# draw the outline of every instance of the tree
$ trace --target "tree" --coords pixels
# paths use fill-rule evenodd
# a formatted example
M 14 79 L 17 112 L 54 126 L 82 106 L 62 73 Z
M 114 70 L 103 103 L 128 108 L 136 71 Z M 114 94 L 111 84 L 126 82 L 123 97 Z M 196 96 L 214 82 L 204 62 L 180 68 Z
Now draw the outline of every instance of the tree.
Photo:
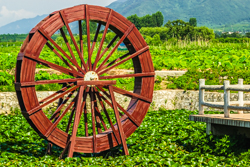
M 133 23 L 139 31 L 140 27 L 141 29 L 141 22 L 140 17 L 137 16 L 137 14 L 133 14 L 135 15 L 132 15 L 126 18 Z
M 164 19 L 163 14 L 159 11 L 151 15 L 149 15 L 149 14 L 142 17 L 138 17 L 135 13 L 135 15 L 132 15 L 128 17 L 126 18 L 131 21 L 137 28 L 139 30 L 143 27 L 161 27 L 163 24 Z
M 163 14 L 159 11 L 154 14 L 152 14 L 152 18 L 156 21 L 156 25 L 157 27 L 161 27 L 163 24 L 164 18 Z
M 141 20 L 141 26 L 144 27 L 157 27 L 156 19 L 155 21 L 152 17 L 153 16 L 147 15 L 143 16 L 140 20 Z
M 189 20 L 189 24 L 194 27 L 198 26 L 197 25 L 197 21 L 196 18 L 190 18 Z
M 94 34 L 96 31 L 97 27 L 97 23 L 94 22 L 90 22 L 89 24 L 90 30 L 90 34 Z M 83 34 L 87 34 L 86 22 L 85 21 L 83 22 L 82 23 Z
M 190 26 L 189 23 L 183 21 L 178 19 L 179 20 L 171 21 L 173 22 L 169 21 L 164 25 L 164 26 L 168 28 L 169 28 L 169 36 L 173 38 L 182 39 L 182 40 L 188 37 L 189 35 L 190 37 L 190 32 L 192 32 L 193 26 Z
M 159 34 L 155 34 L 153 37 L 152 42 L 154 45 L 160 45 L 162 43 L 160 38 Z
M 249 38 L 250 38 L 250 32 L 249 32 L 244 35 Z

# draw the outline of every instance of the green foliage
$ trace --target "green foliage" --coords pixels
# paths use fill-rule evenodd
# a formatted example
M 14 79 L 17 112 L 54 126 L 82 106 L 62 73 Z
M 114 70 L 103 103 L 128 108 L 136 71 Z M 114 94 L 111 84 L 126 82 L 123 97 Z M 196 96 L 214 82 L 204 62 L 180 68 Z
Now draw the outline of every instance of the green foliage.
M 93 34 L 96 32 L 97 27 L 97 23 L 94 22 L 90 22 L 89 26 L 90 28 L 90 33 Z M 83 34 L 87 34 L 87 30 L 86 23 L 85 20 L 83 23 L 82 21 Z
M 219 68 L 217 69 L 203 70 L 189 69 L 183 76 L 177 77 L 170 77 L 170 75 L 167 79 L 168 83 L 166 88 L 171 89 L 175 89 L 194 90 L 198 90 L 199 88 L 199 79 L 206 79 L 206 85 L 223 85 L 224 80 L 229 80 L 231 84 L 238 84 L 238 79 L 240 78 L 244 79 L 244 84 L 249 86 L 250 82 L 249 76 L 250 74 L 250 70 L 239 70 L 241 69 L 235 70 L 222 70 Z
M 143 27 L 160 27 L 164 24 L 163 23 L 164 18 L 161 12 L 159 11 L 151 15 L 149 15 L 149 14 L 142 17 L 139 17 L 135 14 L 128 17 L 126 18 L 130 21 L 140 30 Z
M 163 14 L 159 11 L 153 14 L 152 15 L 152 19 L 156 21 L 156 23 L 157 27 L 161 27 L 163 24 L 164 18 Z
M 169 29 L 168 34 L 169 37 L 175 38 L 183 40 L 185 39 L 185 40 L 189 39 L 190 40 L 195 40 L 199 39 L 204 40 L 210 40 L 216 37 L 213 31 L 213 30 L 206 27 L 196 27 L 192 26 L 187 22 L 182 21 L 184 20 L 175 20 L 171 22 L 170 19 L 164 26 L 168 28 Z
M 248 38 L 234 38 L 229 37 L 225 38 L 221 38 L 213 39 L 212 42 L 217 43 L 249 43 L 250 41 L 250 39 Z
M 169 29 L 165 27 L 143 27 L 139 30 L 140 32 L 144 37 L 146 40 L 148 36 L 149 37 L 153 38 L 152 37 L 157 34 L 159 35 L 161 40 L 167 40 L 170 36 L 168 35 Z
M 142 124 L 127 140 L 128 147 L 130 155 L 126 156 L 122 155 L 121 145 L 115 148 L 101 153 L 91 154 L 85 154 L 75 153 L 73 158 L 58 159 L 63 149 L 56 146 L 52 147 L 53 152 L 52 156 L 44 155 L 47 146 L 47 142 L 38 135 L 31 127 L 19 111 L 15 110 L 13 114 L 9 115 L 0 115 L 0 146 L 1 150 L 0 157 L 0 166 L 89 166 L 249 166 L 249 160 L 250 154 L 248 140 L 242 136 L 224 136 L 218 137 L 211 135 L 206 135 L 206 127 L 205 123 L 189 121 L 187 117 L 191 114 L 197 114 L 197 112 L 182 110 L 169 110 L 161 109 L 158 111 L 149 111 L 144 119 Z M 58 125 L 60 129 L 65 122 L 66 126 L 69 115 L 67 113 L 65 121 Z M 79 129 L 85 126 L 80 123 Z M 217 112 L 209 112 L 211 114 Z M 83 129 L 81 133 L 85 133 Z M 90 113 L 88 118 L 91 118 Z
M 9 73 L 4 71 L 0 71 L 0 92 L 3 91 L 5 92 L 10 91 L 14 91 L 14 79 L 15 79 L 13 75 L 9 74 Z
M 197 21 L 196 18 L 190 18 L 189 20 L 189 24 L 194 27 L 198 26 L 197 25 Z
M 139 17 L 135 14 L 133 15 L 132 15 L 126 18 L 133 23 L 135 25 L 137 29 L 141 29 L 141 22 L 140 17 Z
M 244 35 L 248 38 L 250 38 L 250 32 L 249 32 Z
M 24 41 L 28 34 L 0 34 L 0 41 L 3 42 L 13 42 L 20 41 Z
M 244 49 L 239 45 L 231 45 L 232 49 L 225 46 L 230 46 L 230 45 L 223 45 L 225 48 L 219 48 L 220 45 L 218 45 L 218 49 L 213 47 L 207 48 L 201 49 L 203 48 L 193 48 L 181 49 L 177 48 L 176 50 L 166 50 L 161 47 L 156 47 L 153 49 L 151 49 L 151 53 L 153 61 L 154 67 L 157 70 L 167 69 L 172 70 L 190 69 L 190 68 L 199 70 L 199 69 L 203 70 L 210 69 L 216 69 L 225 71 L 242 70 L 249 70 L 250 63 L 249 59 L 250 53 L 249 49 Z M 234 46 L 239 46 L 239 48 L 234 48 Z
M 189 70 L 190 74 L 189 76 L 183 75 L 187 78 L 169 79 L 170 83 L 172 83 L 165 87 L 170 88 L 193 89 L 197 89 L 197 83 L 200 78 L 206 78 L 207 80 L 212 80 L 216 81 L 216 84 L 219 84 L 216 79 L 218 73 L 225 76 L 230 76 L 236 81 L 230 80 L 236 84 L 239 77 L 244 79 L 248 84 L 247 77 L 250 65 L 249 59 L 250 53 L 249 51 L 250 47 L 248 42 L 240 43 L 224 43 L 216 42 L 217 39 L 210 41 L 212 42 L 200 41 L 179 41 L 175 38 L 170 39 L 163 44 L 158 33 L 154 33 L 157 28 L 147 29 L 142 28 L 141 31 L 149 35 L 154 35 L 152 36 L 146 36 L 146 41 L 150 46 L 150 50 L 155 70 Z M 0 77 L 5 80 L 1 82 L 0 91 L 14 91 L 14 70 L 16 62 L 16 58 L 20 49 L 20 43 L 16 42 L 17 43 L 0 43 L 1 50 L 0 53 Z M 64 67 L 67 68 L 64 62 L 57 57 L 46 45 L 41 53 L 40 58 Z M 42 71 L 36 75 L 36 80 L 47 80 L 68 78 L 71 76 L 65 75 L 50 74 Z M 123 79 L 117 80 L 118 87 L 128 90 L 134 90 L 134 80 L 121 78 Z M 36 90 L 57 90 L 62 87 L 58 84 L 50 84 L 46 85 L 36 86 Z M 119 69 L 133 69 L 133 62 L 131 60 L 118 66 Z M 115 60 L 128 52 L 126 51 L 116 51 L 112 56 L 108 62 Z M 108 42 L 114 37 L 114 33 L 111 32 L 107 34 L 107 42 L 103 43 L 105 48 Z M 164 83 L 156 83 L 156 89 L 164 88 Z M 61 46 L 69 56 L 70 54 L 64 42 Z M 87 61 L 87 52 L 84 52 L 85 61 Z M 37 64 L 37 68 L 47 68 L 38 64 Z M 95 48 L 93 54 L 96 55 L 98 48 Z M 74 49 L 73 53 L 77 56 L 77 52 Z M 9 83 L 6 82 L 6 78 L 9 78 Z M 205 70 L 210 69 L 211 74 Z M 87 50 L 86 44 L 83 50 Z M 101 39 L 102 34 L 97 37 Z M 92 63 L 96 57 L 93 56 Z M 13 76 L 11 77 L 5 77 L 5 75 Z M 208 79 L 209 74 L 212 78 Z M 106 57 L 104 56 L 100 62 Z M 80 60 L 77 60 L 80 65 Z M 71 43 L 72 49 L 74 47 Z M 240 75 L 241 73 L 246 75 Z M 171 80 L 177 80 L 174 82 Z

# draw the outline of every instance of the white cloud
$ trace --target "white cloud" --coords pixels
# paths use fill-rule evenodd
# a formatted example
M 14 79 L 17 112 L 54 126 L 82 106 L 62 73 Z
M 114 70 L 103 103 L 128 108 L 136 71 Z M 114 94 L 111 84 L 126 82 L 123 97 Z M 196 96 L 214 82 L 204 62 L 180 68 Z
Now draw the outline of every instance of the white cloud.
M 32 18 L 38 15 L 48 14 L 54 11 L 70 7 L 81 4 L 88 4 L 93 5 L 106 6 L 115 1 L 117 0 L 39 0 L 41 1 L 35 0 L 0 0 L 0 27 L 12 22 L 25 18 Z
M 23 9 L 15 10 L 8 10 L 6 6 L 2 6 L 0 10 L 0 27 L 7 24 L 20 19 L 27 18 L 31 18 L 36 16 L 38 14 L 36 14 L 32 12 L 27 11 Z

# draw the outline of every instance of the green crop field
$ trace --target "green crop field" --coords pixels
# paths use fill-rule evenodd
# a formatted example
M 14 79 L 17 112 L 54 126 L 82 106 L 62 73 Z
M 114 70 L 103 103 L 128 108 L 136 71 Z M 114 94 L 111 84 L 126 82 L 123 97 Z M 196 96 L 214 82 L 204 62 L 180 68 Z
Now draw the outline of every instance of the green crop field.
M 47 141 L 40 138 L 30 126 L 17 109 L 10 115 L 0 115 L 0 166 L 89 166 L 179 166 L 250 166 L 250 154 L 248 140 L 243 136 L 222 136 L 218 137 L 206 134 L 206 125 L 203 123 L 189 121 L 187 117 L 191 114 L 197 114 L 197 111 L 159 109 L 158 111 L 149 111 L 140 127 L 128 138 L 127 142 L 130 154 L 129 156 L 123 156 L 121 146 L 115 148 L 101 153 L 93 154 L 83 154 L 75 153 L 75 158 L 66 158 L 60 161 L 58 158 L 62 149 L 53 145 L 53 156 L 45 155 Z M 150 44 L 150 50 L 155 70 L 187 70 L 186 74 L 180 77 L 168 77 L 166 78 L 156 77 L 155 84 L 155 90 L 164 89 L 181 89 L 198 90 L 198 82 L 200 78 L 206 78 L 206 84 L 220 85 L 226 77 L 233 84 L 237 83 L 237 78 L 244 78 L 244 84 L 250 84 L 250 71 L 249 67 L 250 63 L 250 47 L 248 42 L 234 43 L 221 43 L 217 41 L 193 41 L 191 42 L 170 40 L 155 46 Z M 0 44 L 0 91 L 14 91 L 14 76 L 16 59 L 21 46 L 21 42 L 5 42 Z M 70 78 L 67 74 L 53 73 L 46 71 L 47 67 L 37 64 L 37 68 L 41 70 L 36 72 L 35 80 L 48 80 Z M 41 58 L 59 65 L 67 67 L 47 46 L 41 52 Z M 117 79 L 117 86 L 127 90 L 133 90 L 134 79 L 130 78 Z M 61 88 L 57 84 L 37 85 L 36 90 L 57 90 Z M 109 62 L 110 62 L 127 53 L 127 51 L 115 51 Z M 117 67 L 117 69 L 133 69 L 131 60 Z M 66 123 L 62 120 L 58 127 L 63 129 Z M 99 48 L 95 48 L 93 54 L 95 56 Z M 60 44 L 63 49 L 67 50 L 66 45 Z M 87 52 L 84 52 L 85 61 L 87 61 Z M 76 56 L 76 50 L 72 50 Z M 66 120 L 70 115 L 66 115 Z M 81 136 L 83 131 L 79 131 Z M 88 50 L 85 46 L 84 51 Z M 104 45 L 107 46 L 107 40 Z M 49 115 L 48 111 L 44 111 Z
M 250 157 L 249 144 L 248 140 L 243 136 L 222 136 L 218 137 L 206 134 L 206 127 L 205 123 L 193 122 L 188 120 L 189 114 L 197 114 L 197 112 L 182 110 L 169 110 L 161 109 L 158 111 L 149 111 L 144 119 L 142 124 L 127 140 L 130 156 L 123 156 L 121 145 L 111 150 L 100 153 L 92 154 L 85 154 L 75 153 L 74 158 L 68 158 L 61 160 L 57 159 L 61 153 L 62 149 L 53 145 L 53 154 L 50 156 L 45 154 L 47 143 L 44 139 L 40 138 L 23 117 L 18 110 L 9 115 L 0 115 L 0 166 L 77 166 L 177 166 L 250 166 Z M 67 122 L 63 121 L 57 126 L 62 129 Z M 79 125 L 79 133 L 83 133 L 84 130 L 80 131 L 83 125 Z
M 189 42 L 182 41 L 178 42 L 170 40 L 158 46 L 151 45 L 150 50 L 155 70 L 189 70 L 186 74 L 178 78 L 173 77 L 163 78 L 157 78 L 155 84 L 155 89 L 179 89 L 198 90 L 198 80 L 205 77 L 207 84 L 223 84 L 223 78 L 227 77 L 232 83 L 237 83 L 238 78 L 244 78 L 244 84 L 250 84 L 249 76 L 250 54 L 250 47 L 248 42 L 242 43 L 224 43 L 199 41 Z M 21 44 L 20 42 L 10 43 L 0 43 L 0 91 L 14 91 L 14 71 L 16 60 Z M 58 57 L 47 47 L 42 50 L 40 58 L 41 58 L 59 65 L 66 67 L 65 63 Z M 36 80 L 69 78 L 69 76 L 62 74 L 55 74 L 51 75 L 45 71 L 41 71 L 36 74 L 35 78 Z M 125 79 L 116 79 L 118 87 L 121 87 L 127 90 L 133 90 L 133 84 L 134 80 L 130 77 Z M 36 90 L 58 90 L 58 86 L 54 85 L 49 85 L 45 86 L 37 86 Z M 130 60 L 118 66 L 117 69 L 133 69 L 132 61 Z M 127 51 L 116 51 L 111 57 L 109 61 L 110 62 L 118 58 L 127 53 Z M 67 51 L 66 45 L 61 44 L 61 47 L 70 55 L 69 51 Z M 87 62 L 87 48 L 85 47 L 84 57 Z M 48 67 L 41 65 L 37 65 L 37 68 L 45 69 Z M 112 48 L 112 46 L 107 53 L 103 57 L 100 62 L 102 62 Z M 98 48 L 94 48 L 93 56 L 97 54 Z M 77 55 L 77 51 L 73 50 L 74 54 Z M 95 56 L 92 57 L 92 63 L 95 59 Z

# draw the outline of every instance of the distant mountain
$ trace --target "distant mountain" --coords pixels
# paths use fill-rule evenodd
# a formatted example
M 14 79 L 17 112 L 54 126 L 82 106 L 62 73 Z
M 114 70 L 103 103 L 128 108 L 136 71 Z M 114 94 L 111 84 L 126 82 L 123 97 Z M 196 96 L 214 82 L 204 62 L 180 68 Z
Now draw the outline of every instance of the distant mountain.
M 174 20 L 179 19 L 187 21 L 192 17 L 196 17 L 199 26 L 207 26 L 211 28 L 220 28 L 220 30 L 226 29 L 231 30 L 250 29 L 250 0 L 118 0 L 106 6 L 113 9 L 126 17 L 135 14 L 142 16 L 160 11 L 164 14 L 164 23 L 170 20 Z M 1 27 L 0 28 L 0 34 L 27 33 L 38 23 L 48 15 L 42 15 L 34 18 L 28 19 L 24 19 L 13 22 Z M 73 33 L 78 33 L 78 29 L 77 25 L 73 23 L 71 26 Z
M 108 7 L 113 9 L 126 17 L 136 13 L 139 16 L 143 16 L 147 14 L 151 14 L 161 10 L 164 16 L 164 22 L 171 20 L 181 19 L 187 21 L 192 17 L 196 17 L 199 26 L 203 25 L 205 26 L 212 27 L 224 25 L 229 24 L 234 24 L 240 21 L 244 20 L 248 20 L 250 17 L 250 0 L 132 0 L 120 1 L 121 0 L 111 3 Z
M 45 15 L 37 16 L 33 18 L 26 19 L 22 19 L 17 21 L 15 21 L 4 26 L 0 27 L 0 34 L 9 34 L 7 33 L 12 34 L 16 33 L 19 34 L 24 34 L 29 33 L 29 32 L 32 28 L 36 26 L 37 22 L 38 23 L 47 16 L 46 13 Z

